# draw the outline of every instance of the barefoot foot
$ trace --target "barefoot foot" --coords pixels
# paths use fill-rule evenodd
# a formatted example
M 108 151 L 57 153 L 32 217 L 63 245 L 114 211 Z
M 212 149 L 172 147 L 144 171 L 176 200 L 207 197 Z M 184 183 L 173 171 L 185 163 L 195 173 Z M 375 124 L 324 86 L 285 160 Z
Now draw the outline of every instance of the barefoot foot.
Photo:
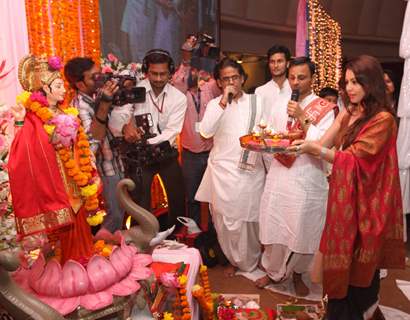
M 226 267 L 225 265 L 223 272 L 226 277 L 233 277 L 235 275 L 236 269 L 235 267 L 230 264 L 229 263 Z
M 308 295 L 309 293 L 309 289 L 303 281 L 302 278 L 302 274 L 301 274 L 294 272 L 293 275 L 293 282 L 295 290 L 296 295 L 299 296 L 304 297 Z
M 271 279 L 266 275 L 263 277 L 258 279 L 254 282 L 256 286 L 256 287 L 261 288 L 261 289 L 265 287 L 271 283 L 272 283 Z

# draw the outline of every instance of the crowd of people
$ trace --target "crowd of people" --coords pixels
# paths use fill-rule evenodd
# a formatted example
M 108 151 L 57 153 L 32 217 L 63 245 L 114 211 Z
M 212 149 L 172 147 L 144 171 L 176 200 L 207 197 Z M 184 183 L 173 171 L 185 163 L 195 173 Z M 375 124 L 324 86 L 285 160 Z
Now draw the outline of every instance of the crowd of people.
M 256 89 L 255 94 L 246 94 L 243 87 L 247 77 L 241 64 L 229 58 L 223 58 L 217 64 L 212 74 L 190 59 L 188 46 L 182 46 L 183 62 L 177 69 L 169 52 L 162 49 L 152 49 L 145 54 L 142 68 L 147 77 L 137 85 L 146 89 L 145 102 L 120 106 L 113 105 L 113 97 L 119 89 L 116 81 L 108 80 L 98 89 L 95 76 L 102 72 L 92 59 L 81 57 L 72 59 L 64 66 L 64 75 L 76 93 L 72 105 L 78 110 L 82 128 L 79 134 L 87 135 L 93 164 L 101 179 L 107 214 L 102 226 L 113 232 L 123 227 L 124 211 L 118 204 L 115 188 L 121 177 L 131 178 L 137 187 L 132 191 L 132 199 L 147 210 L 151 210 L 151 184 L 155 174 L 160 174 L 167 193 L 169 212 L 165 228 L 177 224 L 177 217 L 186 215 L 203 227 L 200 202 L 208 203 L 211 217 L 209 227 L 215 229 L 221 249 L 229 262 L 225 270 L 225 276 L 233 276 L 237 270 L 250 272 L 260 267 L 266 275 L 254 282 L 260 288 L 292 278 L 297 296 L 308 296 L 309 289 L 302 279 L 303 274 L 316 271 L 322 276 L 324 294 L 328 295 L 328 319 L 367 319 L 377 311 L 380 268 L 399 268 L 404 266 L 403 218 L 396 149 L 397 123 L 395 116 L 395 96 L 388 72 L 384 73 L 379 62 L 373 57 L 364 55 L 350 60 L 345 67 L 339 89 L 323 88 L 318 96 L 312 90 L 315 65 L 308 57 L 292 57 L 288 47 L 275 45 L 268 50 L 267 57 L 271 80 Z M 90 232 L 84 232 L 87 207 L 90 203 L 58 168 L 65 160 L 58 143 L 49 138 L 38 116 L 18 105 L 13 110 L 19 128 L 10 155 L 10 179 L 19 232 L 23 235 L 41 231 L 50 232 L 65 227 L 60 239 L 67 249 L 67 258 L 86 258 L 89 254 Z M 276 132 L 301 132 L 301 138 L 294 141 L 286 153 L 271 155 L 242 149 L 238 138 L 249 133 L 263 120 Z M 44 77 L 26 89 L 32 92 L 38 91 L 49 101 L 43 105 L 52 114 L 62 113 L 58 107 L 64 96 L 61 77 L 57 72 L 55 77 Z M 129 148 L 142 143 L 148 152 L 162 151 L 160 158 L 130 159 L 111 143 L 119 138 Z M 27 199 L 26 182 L 57 181 L 55 191 L 51 191 L 48 184 L 36 191 L 37 200 Z M 28 142 L 33 153 L 41 157 L 29 159 L 26 148 Z M 80 155 L 72 160 L 86 173 Z M 34 176 L 30 170 L 33 159 L 40 170 Z M 177 136 L 181 144 L 182 162 L 178 161 Z M 149 128 L 140 125 L 141 118 L 149 119 Z M 74 182 L 83 187 L 79 181 L 74 174 Z

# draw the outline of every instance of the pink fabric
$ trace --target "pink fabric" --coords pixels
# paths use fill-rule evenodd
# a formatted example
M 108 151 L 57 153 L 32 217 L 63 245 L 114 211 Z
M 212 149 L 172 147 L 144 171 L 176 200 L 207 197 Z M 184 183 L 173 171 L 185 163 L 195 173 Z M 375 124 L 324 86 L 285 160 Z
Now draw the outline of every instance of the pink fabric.
M 216 84 L 215 80 L 211 79 L 211 80 L 200 87 L 201 93 L 200 100 L 200 113 L 198 114 L 196 110 L 195 105 L 194 99 L 189 90 L 186 94 L 187 100 L 187 108 L 186 112 L 183 127 L 180 136 L 182 147 L 192 152 L 197 153 L 206 151 L 210 151 L 212 147 L 212 139 L 205 139 L 201 137 L 199 133 L 195 131 L 195 123 L 201 121 L 204 115 L 206 108 L 207 103 L 215 97 L 219 95 L 220 93 L 219 89 Z
M 297 17 L 296 42 L 295 51 L 296 57 L 300 56 L 304 56 L 307 55 L 306 52 L 306 43 L 308 30 L 307 21 L 307 14 L 306 16 L 307 9 L 307 5 L 306 0 L 299 0 L 297 12 Z
M 0 105 L 3 103 L 10 106 L 15 104 L 16 97 L 22 90 L 18 80 L 18 64 L 20 59 L 29 53 L 28 35 L 27 28 L 25 4 L 25 0 L 15 0 L 11 1 L 0 1 L 0 28 L 1 32 L 0 43 L 0 60 L 6 60 L 6 65 L 5 70 L 14 69 L 5 78 L 0 81 Z

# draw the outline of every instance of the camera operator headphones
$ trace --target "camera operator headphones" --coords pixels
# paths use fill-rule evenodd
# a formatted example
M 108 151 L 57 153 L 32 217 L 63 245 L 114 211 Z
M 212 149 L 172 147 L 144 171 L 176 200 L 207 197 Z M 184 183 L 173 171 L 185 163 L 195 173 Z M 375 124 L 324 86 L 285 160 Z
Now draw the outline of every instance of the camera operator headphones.
M 157 54 L 159 54 L 167 57 L 167 62 L 169 67 L 169 71 L 171 75 L 174 74 L 175 70 L 175 65 L 173 60 L 169 52 L 165 50 L 161 49 L 153 49 L 148 51 L 143 59 L 142 66 L 141 70 L 142 70 L 143 73 L 147 73 L 148 71 L 149 62 L 147 61 L 150 55 Z

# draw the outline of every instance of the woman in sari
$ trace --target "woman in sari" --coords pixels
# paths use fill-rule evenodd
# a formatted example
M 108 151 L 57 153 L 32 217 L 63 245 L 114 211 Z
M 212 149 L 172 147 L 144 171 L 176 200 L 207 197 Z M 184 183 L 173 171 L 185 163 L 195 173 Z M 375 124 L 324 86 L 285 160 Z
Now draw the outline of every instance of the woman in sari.
M 396 145 L 397 127 L 393 110 L 387 100 L 382 68 L 379 62 L 371 56 L 362 55 L 348 62 L 344 73 L 343 86 L 349 100 L 348 107 L 342 111 L 320 141 L 297 141 L 288 149 L 301 153 L 311 154 L 333 164 L 328 200 L 326 223 L 322 236 L 318 255 L 322 270 L 324 294 L 329 298 L 327 313 L 327 320 L 348 319 L 376 319 L 380 283 L 379 268 L 404 268 L 405 256 L 403 237 L 402 203 L 400 188 Z

